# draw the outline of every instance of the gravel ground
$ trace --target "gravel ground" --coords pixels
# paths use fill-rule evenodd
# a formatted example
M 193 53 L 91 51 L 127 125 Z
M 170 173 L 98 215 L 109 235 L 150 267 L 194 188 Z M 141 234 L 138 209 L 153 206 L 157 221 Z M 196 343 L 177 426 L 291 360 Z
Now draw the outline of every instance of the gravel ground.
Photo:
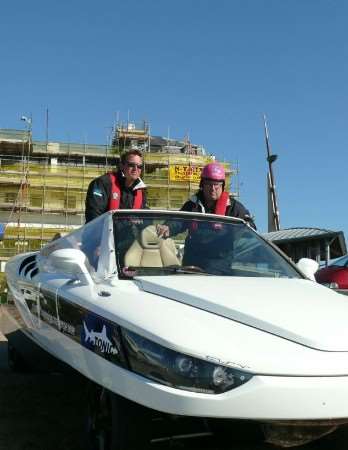
M 83 434 L 83 421 L 85 406 L 85 391 L 83 377 L 77 376 L 54 374 L 16 374 L 10 371 L 7 365 L 7 344 L 0 332 L 0 450 L 84 450 L 81 443 Z M 180 440 L 176 439 L 171 441 L 153 444 L 153 450 L 176 449 L 188 450 L 193 449 L 205 449 L 218 450 L 222 449 L 245 450 L 271 450 L 276 448 L 260 442 L 253 443 L 242 442 L 236 443 L 233 436 L 218 446 L 216 438 L 207 436 L 199 438 Z M 303 447 L 297 447 L 298 450 L 346 450 L 348 443 L 348 428 L 344 428 L 318 441 Z
M 80 445 L 83 428 L 83 421 L 81 412 L 84 408 L 84 393 L 83 384 L 80 377 L 76 377 L 57 374 L 17 374 L 10 371 L 7 365 L 7 342 L 2 339 L 0 344 L 0 450 L 83 450 Z

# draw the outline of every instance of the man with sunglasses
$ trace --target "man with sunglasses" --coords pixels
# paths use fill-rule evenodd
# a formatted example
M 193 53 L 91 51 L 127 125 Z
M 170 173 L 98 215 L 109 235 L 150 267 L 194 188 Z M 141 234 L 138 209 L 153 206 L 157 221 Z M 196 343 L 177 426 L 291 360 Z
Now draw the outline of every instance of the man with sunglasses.
M 86 198 L 86 209 L 85 211 L 86 223 L 106 212 L 115 209 L 142 209 L 146 208 L 146 197 L 145 190 L 146 186 L 140 177 L 142 168 L 143 158 L 142 153 L 136 149 L 125 151 L 121 156 L 119 171 L 105 174 L 93 180 L 88 187 Z

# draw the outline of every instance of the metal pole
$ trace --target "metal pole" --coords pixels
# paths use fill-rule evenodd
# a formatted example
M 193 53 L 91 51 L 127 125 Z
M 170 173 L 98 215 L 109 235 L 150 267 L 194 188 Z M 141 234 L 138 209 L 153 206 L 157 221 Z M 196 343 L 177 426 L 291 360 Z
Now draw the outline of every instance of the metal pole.
M 264 124 L 265 138 L 267 153 L 267 159 L 269 168 L 268 171 L 268 187 L 269 209 L 269 216 L 268 231 L 279 231 L 280 227 L 279 215 L 279 211 L 277 202 L 274 177 L 273 173 L 272 164 L 277 160 L 277 155 L 272 155 L 269 142 L 269 137 L 267 125 L 266 121 L 266 117 L 264 114 Z
M 327 268 L 330 258 L 331 258 L 330 253 L 330 245 L 332 241 L 330 241 L 326 240 L 325 243 L 326 249 L 325 256 L 325 260 L 326 266 Z

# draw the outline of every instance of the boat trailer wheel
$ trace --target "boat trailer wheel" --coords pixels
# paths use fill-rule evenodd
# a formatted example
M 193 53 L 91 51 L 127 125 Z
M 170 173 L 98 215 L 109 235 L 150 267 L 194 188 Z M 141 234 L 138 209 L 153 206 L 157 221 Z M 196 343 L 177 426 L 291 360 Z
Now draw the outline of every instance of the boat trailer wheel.
M 111 450 L 112 419 L 111 414 L 112 414 L 110 400 L 110 396 L 107 390 L 95 384 L 90 382 L 88 387 L 87 396 L 87 411 L 86 426 L 87 430 L 86 443 L 88 447 L 88 450 Z
M 23 372 L 27 372 L 29 368 L 23 358 L 15 347 L 13 347 L 9 342 L 8 344 L 8 351 L 7 355 L 8 365 L 9 367 L 12 371 L 21 373 Z
M 90 382 L 88 389 L 88 399 L 86 429 L 86 448 L 89 450 L 132 450 L 138 448 L 143 450 L 147 449 L 150 442 L 149 428 L 149 410 L 143 407 L 113 393 L 102 387 Z

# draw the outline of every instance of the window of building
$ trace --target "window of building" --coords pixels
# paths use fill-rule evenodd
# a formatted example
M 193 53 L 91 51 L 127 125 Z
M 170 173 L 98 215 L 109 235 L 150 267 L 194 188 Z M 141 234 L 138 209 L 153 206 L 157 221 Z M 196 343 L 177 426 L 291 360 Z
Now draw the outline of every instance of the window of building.
M 36 207 L 42 207 L 43 201 L 42 196 L 38 195 L 33 195 L 30 200 L 31 206 Z
M 69 196 L 69 197 L 65 199 L 65 208 L 68 209 L 75 209 L 76 207 L 76 197 L 74 196 Z
M 13 203 L 17 200 L 16 199 L 17 196 L 15 192 L 7 192 L 5 193 L 4 202 L 7 203 Z

